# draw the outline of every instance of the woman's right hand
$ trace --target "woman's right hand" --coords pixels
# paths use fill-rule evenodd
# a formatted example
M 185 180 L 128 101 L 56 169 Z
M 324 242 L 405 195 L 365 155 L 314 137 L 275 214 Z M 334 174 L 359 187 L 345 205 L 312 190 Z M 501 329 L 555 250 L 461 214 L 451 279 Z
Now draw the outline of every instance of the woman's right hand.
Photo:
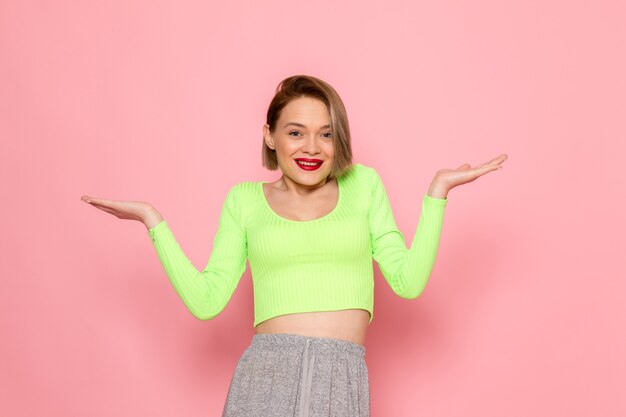
M 149 229 L 155 226 L 164 219 L 157 210 L 149 203 L 140 201 L 125 201 L 111 200 L 99 198 L 94 198 L 86 195 L 82 195 L 81 200 L 99 209 L 112 214 L 121 219 L 135 220 L 143 223 Z

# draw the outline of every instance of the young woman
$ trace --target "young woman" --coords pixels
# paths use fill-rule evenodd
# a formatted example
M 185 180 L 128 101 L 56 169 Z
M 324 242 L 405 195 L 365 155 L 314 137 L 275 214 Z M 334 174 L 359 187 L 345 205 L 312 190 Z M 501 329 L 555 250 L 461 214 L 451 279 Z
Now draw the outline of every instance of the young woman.
M 369 380 L 364 345 L 367 326 L 373 320 L 373 297 L 374 281 L 372 259 L 376 260 L 385 279 L 398 296 L 409 299 L 417 298 L 424 289 L 435 261 L 449 190 L 499 168 L 507 157 L 503 154 L 473 169 L 467 164 L 437 171 L 423 200 L 419 222 L 409 250 L 397 227 L 382 180 L 374 168 L 352 161 L 351 139 L 346 111 L 340 97 L 328 83 L 311 76 L 296 75 L 282 80 L 268 109 L 262 144 L 263 165 L 270 170 L 280 169 L 282 176 L 275 182 L 241 182 L 231 187 L 224 200 L 210 258 L 205 269 L 199 272 L 185 255 L 161 214 L 147 202 L 109 200 L 82 196 L 83 201 L 120 218 L 143 221 L 166 273 L 178 294 L 195 317 L 204 321 L 215 317 L 225 308 L 236 288 L 249 260 L 254 292 L 255 335 L 239 360 L 231 380 L 222 417 L 283 416 L 370 416 Z

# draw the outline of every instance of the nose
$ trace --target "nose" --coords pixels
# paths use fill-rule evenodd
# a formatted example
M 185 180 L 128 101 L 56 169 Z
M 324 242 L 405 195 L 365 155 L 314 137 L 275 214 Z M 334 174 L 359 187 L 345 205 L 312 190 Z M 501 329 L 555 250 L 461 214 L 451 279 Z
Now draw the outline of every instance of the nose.
M 309 153 L 319 153 L 320 151 L 320 147 L 318 142 L 318 138 L 314 135 L 310 135 L 312 136 L 307 136 L 303 146 L 305 151 Z

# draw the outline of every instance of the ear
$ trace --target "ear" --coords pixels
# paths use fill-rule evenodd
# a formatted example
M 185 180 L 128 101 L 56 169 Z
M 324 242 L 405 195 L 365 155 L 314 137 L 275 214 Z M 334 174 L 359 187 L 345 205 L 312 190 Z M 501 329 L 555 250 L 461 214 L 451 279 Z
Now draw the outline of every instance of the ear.
M 266 144 L 270 149 L 275 150 L 275 145 L 272 136 L 270 132 L 269 126 L 270 125 L 266 124 L 263 127 L 263 136 Z

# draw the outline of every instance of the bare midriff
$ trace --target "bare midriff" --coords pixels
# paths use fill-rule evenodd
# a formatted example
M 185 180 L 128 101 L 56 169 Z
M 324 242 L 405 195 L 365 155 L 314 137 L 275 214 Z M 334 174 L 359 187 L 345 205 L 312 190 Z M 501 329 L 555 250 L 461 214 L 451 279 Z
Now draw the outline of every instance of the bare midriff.
M 348 309 L 346 310 L 315 312 L 297 313 L 278 316 L 264 321 L 257 325 L 255 329 L 255 333 L 284 333 L 297 334 L 315 337 L 324 337 L 348 340 L 364 346 L 367 327 L 369 323 L 370 315 L 368 311 L 361 309 Z

